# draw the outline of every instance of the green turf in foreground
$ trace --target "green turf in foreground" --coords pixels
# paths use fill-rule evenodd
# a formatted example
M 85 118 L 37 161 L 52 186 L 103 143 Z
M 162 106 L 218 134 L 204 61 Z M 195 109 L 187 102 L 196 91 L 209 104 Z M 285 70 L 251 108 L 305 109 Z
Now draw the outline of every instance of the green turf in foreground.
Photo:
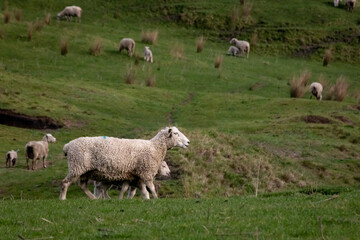
M 348 239 L 358 239 L 359 235 L 360 206 L 359 208 L 360 189 L 353 189 L 336 195 L 324 195 L 317 193 L 310 195 L 295 193 L 276 195 L 263 195 L 257 198 L 252 196 L 242 197 L 204 199 L 162 199 L 146 201 L 138 199 L 130 200 L 99 200 L 93 201 L 84 198 L 64 201 L 50 200 L 29 201 L 25 200 L 2 201 L 0 208 L 1 212 L 0 223 L 1 239 L 17 239 L 19 235 L 27 239 L 83 239 L 200 239 Z

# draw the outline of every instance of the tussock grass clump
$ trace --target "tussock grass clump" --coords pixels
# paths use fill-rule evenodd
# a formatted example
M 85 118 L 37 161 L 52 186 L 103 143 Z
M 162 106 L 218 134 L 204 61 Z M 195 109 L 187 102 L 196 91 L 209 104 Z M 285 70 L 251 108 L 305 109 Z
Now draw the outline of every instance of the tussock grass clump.
M 252 11 L 253 5 L 250 3 L 245 2 L 243 5 L 242 12 L 242 17 L 245 22 L 247 22 L 251 15 Z
M 49 13 L 47 13 L 45 17 L 44 22 L 46 25 L 50 25 L 51 21 L 51 14 Z
M 101 55 L 102 51 L 102 41 L 99 37 L 98 39 L 95 39 L 89 50 L 90 54 L 94 56 L 98 56 Z
M 2 6 L 2 10 L 5 11 L 8 9 L 8 1 L 4 1 Z
M 32 25 L 34 26 L 34 30 L 39 31 L 41 31 L 44 25 L 44 22 L 40 20 L 38 20 Z
M 68 39 L 64 38 L 62 39 L 61 40 L 61 55 L 66 56 L 68 52 Z
M 290 82 L 290 96 L 293 98 L 299 98 L 303 97 L 303 96 L 307 90 L 306 86 L 311 76 L 311 72 L 304 70 L 299 77 L 293 76 Z
M 332 49 L 330 48 L 326 50 L 324 54 L 323 61 L 323 66 L 327 66 L 332 58 Z
M 146 80 L 146 86 L 149 87 L 155 87 L 156 81 L 156 76 L 153 74 L 151 69 L 149 69 Z
M 30 41 L 31 41 L 33 36 L 34 30 L 34 25 L 33 24 L 29 24 L 28 29 L 27 36 L 27 40 Z
M 136 76 L 137 74 L 136 68 L 132 65 L 128 65 L 126 66 L 125 77 L 125 83 L 128 84 L 134 84 L 136 80 Z
M 184 45 L 177 42 L 175 43 L 171 46 L 170 53 L 172 57 L 180 59 L 184 59 L 185 58 L 185 54 Z
M 205 43 L 205 41 L 206 41 L 204 37 L 202 36 L 201 36 L 197 38 L 196 43 L 197 49 L 197 53 L 203 52 L 202 51 L 204 47 Z
M 15 12 L 15 18 L 17 21 L 21 21 L 22 19 L 22 10 L 21 9 L 17 9 Z
M 10 22 L 11 18 L 11 13 L 7 11 L 4 13 L 4 23 L 6 24 Z
M 156 31 L 142 31 L 141 36 L 141 42 L 151 44 L 155 44 L 157 42 L 158 36 L 158 32 L 159 34 L 158 30 L 154 30 Z
M 220 68 L 222 64 L 223 60 L 223 56 L 221 55 L 217 55 L 215 59 L 214 67 L 216 68 Z
M 350 85 L 351 84 L 347 83 L 345 77 L 341 76 L 337 79 L 335 85 L 330 86 L 327 94 L 326 95 L 325 99 L 330 100 L 343 101 L 348 92 Z
M 255 30 L 251 37 L 250 41 L 250 45 L 253 50 L 255 46 L 256 47 L 258 40 L 258 32 Z
M 235 29 L 237 24 L 238 24 L 240 17 L 239 18 L 240 13 L 239 15 L 239 10 L 238 6 L 233 6 L 232 10 L 231 11 L 230 22 L 231 26 L 231 30 L 234 30 Z

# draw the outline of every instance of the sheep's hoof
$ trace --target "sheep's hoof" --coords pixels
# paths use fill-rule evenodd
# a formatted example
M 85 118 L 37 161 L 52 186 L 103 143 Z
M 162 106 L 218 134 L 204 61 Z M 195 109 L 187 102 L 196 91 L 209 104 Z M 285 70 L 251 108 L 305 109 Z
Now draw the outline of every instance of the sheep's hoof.
M 47 168 L 46 164 L 45 166 L 44 164 L 43 168 Z

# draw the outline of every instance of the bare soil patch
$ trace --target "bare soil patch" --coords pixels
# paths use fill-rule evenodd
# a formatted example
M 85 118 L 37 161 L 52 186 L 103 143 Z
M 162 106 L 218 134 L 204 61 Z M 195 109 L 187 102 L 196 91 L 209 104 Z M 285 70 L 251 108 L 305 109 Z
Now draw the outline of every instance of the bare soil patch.
M 304 121 L 307 123 L 314 123 L 323 124 L 327 124 L 331 123 L 331 120 L 325 117 L 313 115 L 309 115 L 304 117 Z
M 343 116 L 331 116 L 334 117 L 336 119 L 337 119 L 341 121 L 346 124 L 350 125 L 354 125 L 354 122 L 347 118 Z

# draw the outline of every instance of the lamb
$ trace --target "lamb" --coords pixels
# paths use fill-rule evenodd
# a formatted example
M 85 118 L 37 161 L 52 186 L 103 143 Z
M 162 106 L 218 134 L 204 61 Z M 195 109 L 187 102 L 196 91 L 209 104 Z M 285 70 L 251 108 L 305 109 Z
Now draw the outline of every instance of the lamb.
M 232 38 L 230 42 L 231 45 L 236 44 L 234 45 L 242 51 L 240 52 L 246 52 L 247 54 L 247 58 L 249 57 L 250 47 L 250 46 L 249 42 L 241 40 L 237 40 L 236 38 Z
M 157 196 L 153 182 L 155 176 L 168 150 L 174 147 L 187 148 L 191 142 L 175 127 L 167 127 L 158 132 L 156 136 L 149 140 L 137 139 L 122 139 L 111 137 L 82 137 L 75 139 L 64 145 L 63 151 L 67 155 L 68 167 L 68 175 L 62 180 L 61 188 L 60 199 L 65 200 L 68 187 L 78 179 L 80 178 L 80 187 L 89 198 L 96 199 L 96 197 L 91 193 L 87 187 L 87 183 L 89 179 L 106 182 L 123 181 L 131 181 L 139 179 L 141 191 L 143 196 L 148 199 L 146 187 L 150 189 L 153 197 L 157 199 Z
M 7 153 L 5 157 L 6 161 L 6 166 L 7 168 L 11 166 L 11 164 L 13 168 L 15 166 L 18 155 L 19 149 L 16 151 L 12 150 L 7 152 Z
M 351 12 L 354 10 L 356 4 L 356 0 L 346 0 L 345 5 L 346 5 L 346 9 Z
M 76 6 L 66 6 L 61 12 L 57 14 L 57 19 L 59 20 L 63 17 L 65 16 L 68 22 L 72 20 L 72 17 L 77 17 L 79 22 L 81 22 L 81 18 L 82 10 L 80 7 Z
M 121 182 L 113 182 L 109 183 L 103 182 L 98 182 L 94 181 L 94 195 L 98 198 L 105 198 L 110 199 L 109 195 L 107 194 L 107 190 L 109 190 L 113 185 L 117 185 L 118 186 L 122 185 L 122 187 L 120 191 L 119 199 L 122 199 L 124 194 L 128 189 L 130 187 L 128 195 L 128 198 L 133 198 L 136 192 L 136 188 L 140 185 L 138 180 L 133 180 L 135 181 L 127 182 L 129 181 Z M 171 172 L 166 162 L 162 160 L 158 173 L 159 176 L 170 176 L 170 172 Z
M 227 52 L 228 55 L 237 56 L 241 55 L 242 53 L 240 49 L 234 46 L 230 46 Z
M 339 3 L 340 2 L 343 0 L 334 0 L 334 6 L 337 7 L 338 7 Z
M 314 82 L 310 85 L 309 90 L 309 91 L 311 94 L 310 98 L 312 98 L 312 94 L 313 95 L 318 99 L 316 100 L 322 100 L 322 95 L 323 87 L 320 83 L 316 82 Z
M 49 149 L 48 143 L 55 143 L 57 139 L 50 134 L 45 134 L 41 141 L 32 141 L 28 142 L 25 146 L 25 154 L 27 165 L 27 169 L 29 170 L 30 168 L 29 163 L 29 159 L 32 159 L 32 169 L 33 171 L 36 164 L 37 159 L 43 159 L 43 168 L 46 168 L 46 163 L 45 161 L 48 155 Z
M 149 62 L 153 63 L 153 57 L 152 52 L 148 46 L 145 46 L 144 51 L 144 60 Z
M 130 57 L 134 54 L 135 46 L 135 41 L 133 39 L 129 38 L 123 38 L 120 42 L 119 50 L 120 54 L 122 50 L 125 49 L 127 50 L 128 54 Z

